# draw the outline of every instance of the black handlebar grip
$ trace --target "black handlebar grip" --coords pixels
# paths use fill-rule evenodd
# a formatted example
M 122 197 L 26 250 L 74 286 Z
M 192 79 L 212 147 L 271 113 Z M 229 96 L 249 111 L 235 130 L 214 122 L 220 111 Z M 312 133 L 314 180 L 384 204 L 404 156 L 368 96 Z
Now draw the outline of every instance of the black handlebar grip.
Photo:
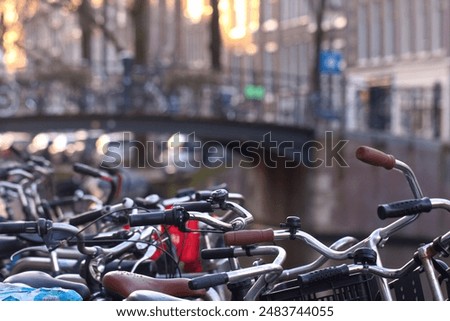
M 189 279 L 188 285 L 191 290 L 196 290 L 208 288 L 218 285 L 225 284 L 228 282 L 229 278 L 226 272 L 222 272 L 224 273 L 221 273 L 206 275 L 194 278 L 190 280 Z
M 241 246 L 254 244 L 258 243 L 269 242 L 274 242 L 274 231 L 271 229 L 264 229 L 262 230 L 248 230 L 232 231 L 224 233 L 224 241 L 226 245 L 233 246 Z
M 11 234 L 30 233 L 37 233 L 38 231 L 38 226 L 37 222 L 29 222 L 21 221 L 19 222 L 4 222 L 0 223 L 0 234 Z
M 392 218 L 418 214 L 424 212 L 430 212 L 432 209 L 432 204 L 428 196 L 420 199 L 415 199 L 400 201 L 387 204 L 382 204 L 378 206 L 377 212 L 380 219 Z
M 98 178 L 100 178 L 104 177 L 106 173 L 98 169 L 92 167 L 88 165 L 80 163 L 75 163 L 73 166 L 73 170 L 78 173 L 81 174 L 90 176 Z
M 152 225 L 167 224 L 166 221 L 166 215 L 165 211 L 154 211 L 154 212 L 139 214 L 135 214 L 129 215 L 128 219 L 130 227 L 131 226 L 147 226 Z
M 6 180 L 8 177 L 8 169 L 0 168 L 0 180 Z
M 195 202 L 185 202 L 177 204 L 177 205 L 182 207 L 187 211 L 206 212 L 210 213 L 214 211 L 211 203 L 204 201 L 197 201 Z
M 356 151 L 356 158 L 368 164 L 375 166 L 383 167 L 388 170 L 394 168 L 395 164 L 395 158 L 393 155 L 387 154 L 379 150 L 366 146 L 360 146 Z
M 62 206 L 71 205 L 77 202 L 77 199 L 74 197 L 67 197 L 69 198 L 64 198 L 51 200 L 46 202 L 46 205 L 53 208 L 54 207 Z
M 195 200 L 197 201 L 208 200 L 211 196 L 212 191 L 210 190 L 200 190 L 195 193 Z
M 328 280 L 339 279 L 337 278 L 349 276 L 349 269 L 347 265 L 343 264 L 344 265 L 330 267 L 299 275 L 298 275 L 297 279 L 301 286 L 311 284 L 317 282 Z
M 201 252 L 201 258 L 204 259 L 214 259 L 231 258 L 235 257 L 234 254 L 234 249 L 232 248 L 215 248 L 213 249 L 203 249 Z
M 103 209 L 97 209 L 99 210 L 95 210 L 83 213 L 69 219 L 69 224 L 75 226 L 86 224 L 100 218 L 103 214 Z
M 169 210 L 159 211 L 154 211 L 146 213 L 129 215 L 128 219 L 130 226 L 137 226 L 160 225 L 170 225 L 181 226 L 184 222 L 188 220 L 189 214 L 181 208 L 175 207 Z

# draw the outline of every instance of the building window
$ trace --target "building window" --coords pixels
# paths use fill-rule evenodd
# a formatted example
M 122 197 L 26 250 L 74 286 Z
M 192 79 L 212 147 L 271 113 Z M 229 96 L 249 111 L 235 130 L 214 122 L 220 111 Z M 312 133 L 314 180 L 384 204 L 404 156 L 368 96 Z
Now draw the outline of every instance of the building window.
M 289 48 L 289 64 L 288 68 L 290 76 L 290 77 L 295 76 L 297 76 L 299 71 L 299 60 L 298 49 L 298 45 L 291 45 Z
M 367 33 L 368 29 L 367 20 L 367 7 L 365 3 L 359 3 L 358 10 L 358 58 L 361 59 L 367 59 L 368 57 L 368 52 Z
M 308 62 L 310 58 L 309 53 L 308 43 L 304 42 L 299 44 L 299 74 L 301 78 L 306 78 L 310 71 L 309 72 L 309 67 Z
M 283 79 L 284 77 L 289 71 L 289 56 L 288 47 L 284 46 L 281 46 L 280 49 L 280 71 L 282 74 Z
M 369 88 L 369 106 L 368 125 L 370 129 L 379 130 L 388 130 L 390 127 L 390 117 L 391 95 L 391 88 L 388 86 L 375 86 Z
M 425 30 L 426 26 L 425 22 L 426 16 L 425 11 L 426 13 L 425 6 L 425 0 L 415 0 L 415 33 L 416 37 L 415 42 L 415 49 L 417 53 L 420 52 L 424 52 L 425 50 L 425 43 L 426 39 Z
M 436 113 L 438 110 L 438 105 L 434 104 L 435 89 L 431 87 L 412 87 L 410 88 L 398 88 L 397 92 L 399 96 L 399 105 L 401 113 L 401 131 L 404 135 L 421 137 L 424 138 L 433 138 L 434 134 L 436 122 Z
M 381 34 L 381 30 L 380 25 L 381 27 L 380 3 L 377 1 L 371 1 L 370 4 L 370 15 L 371 13 L 370 22 L 370 55 L 372 58 L 376 58 L 380 57 L 381 53 L 381 45 L 380 40 Z
M 384 56 L 389 57 L 394 56 L 394 39 L 395 35 L 394 24 L 394 0 L 387 0 L 384 4 L 384 33 L 383 37 L 384 41 L 383 46 L 384 44 Z
M 308 14 L 308 0 L 281 0 L 280 3 L 281 21 L 287 21 L 291 20 L 296 19 L 307 14 Z
M 247 84 L 253 84 L 255 83 L 254 66 L 254 61 L 255 61 L 252 56 L 243 56 L 243 61 L 244 79 L 244 83 Z
M 267 91 L 272 92 L 274 91 L 273 84 L 273 79 L 274 75 L 273 70 L 273 53 L 268 52 L 264 51 L 263 55 L 264 75 L 264 86 L 266 87 Z
M 401 34 L 400 41 L 400 52 L 402 55 L 411 53 L 411 10 L 411 0 L 400 0 L 400 8 L 399 12 L 400 18 L 400 30 Z
M 231 82 L 234 86 L 239 88 L 240 86 L 240 78 L 241 72 L 240 61 L 240 57 L 235 55 L 232 55 L 230 60 L 231 78 Z
M 309 1 L 307 0 L 299 0 L 299 10 L 300 16 L 305 16 L 309 14 Z
M 285 1 L 280 1 L 280 19 L 281 21 L 285 21 L 289 20 L 289 7 L 292 0 L 283 0 Z
M 438 0 L 430 0 L 431 14 L 431 51 L 436 51 L 442 48 L 442 31 L 441 24 L 442 26 L 442 21 L 441 2 Z
M 273 18 L 272 1 L 273 0 L 262 0 L 262 15 L 263 21 L 269 20 Z

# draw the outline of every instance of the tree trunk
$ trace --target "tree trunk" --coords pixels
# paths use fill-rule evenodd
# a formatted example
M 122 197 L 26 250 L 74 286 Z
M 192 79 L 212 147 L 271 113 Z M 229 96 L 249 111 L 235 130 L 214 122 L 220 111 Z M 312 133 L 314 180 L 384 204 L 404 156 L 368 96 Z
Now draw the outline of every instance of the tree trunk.
M 82 31 L 81 44 L 81 51 L 83 60 L 89 65 L 90 65 L 92 61 L 92 57 L 91 53 L 92 49 L 91 47 L 92 31 L 92 8 L 90 4 L 89 0 L 83 0 L 78 8 L 79 21 L 80 27 Z
M 212 8 L 212 12 L 210 24 L 210 46 L 211 64 L 211 68 L 215 71 L 221 71 L 221 61 L 220 57 L 221 53 L 221 40 L 219 20 L 219 13 L 218 4 L 219 0 L 211 0 L 210 4 Z
M 135 52 L 135 63 L 143 66 L 147 66 L 148 62 L 149 38 L 149 1 L 138 1 L 134 1 L 134 5 L 131 13 L 133 18 L 134 26 L 134 30 L 135 40 L 134 44 Z
M 312 74 L 311 81 L 311 88 L 310 92 L 314 94 L 321 94 L 321 86 L 320 63 L 320 57 L 321 47 L 323 39 L 323 35 L 322 23 L 326 4 L 326 0 L 321 0 L 317 2 L 317 0 L 313 0 L 312 6 L 314 11 L 315 19 L 317 27 L 313 40 L 314 50 L 314 57 Z

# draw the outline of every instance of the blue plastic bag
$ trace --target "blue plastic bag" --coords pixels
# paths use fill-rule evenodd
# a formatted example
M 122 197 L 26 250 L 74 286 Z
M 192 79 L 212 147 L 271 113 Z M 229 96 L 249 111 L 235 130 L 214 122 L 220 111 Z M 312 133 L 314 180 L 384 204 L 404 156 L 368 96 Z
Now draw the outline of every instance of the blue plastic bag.
M 75 291 L 66 289 L 58 288 L 34 288 L 23 285 L 3 283 L 0 283 L 0 301 L 83 301 L 82 297 Z

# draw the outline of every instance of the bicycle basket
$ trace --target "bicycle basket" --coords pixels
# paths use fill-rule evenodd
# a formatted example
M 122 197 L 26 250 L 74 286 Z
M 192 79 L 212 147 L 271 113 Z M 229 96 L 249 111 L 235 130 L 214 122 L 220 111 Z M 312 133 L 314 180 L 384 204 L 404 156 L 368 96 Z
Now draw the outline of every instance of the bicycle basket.
M 277 285 L 269 292 L 262 295 L 261 300 L 272 301 L 372 301 L 377 300 L 378 288 L 375 278 L 371 275 L 355 275 L 351 276 L 341 277 L 337 279 L 332 279 L 323 280 L 306 285 L 300 286 L 299 280 L 293 280 L 281 283 Z
M 421 267 L 389 283 L 390 288 L 395 295 L 395 300 L 400 301 L 425 301 L 431 299 L 432 294 L 427 286 L 423 287 L 422 283 L 426 284 L 428 282 L 423 267 Z M 450 298 L 450 269 L 446 263 L 440 260 L 432 259 L 433 265 L 437 273 L 439 282 L 441 285 L 442 294 L 448 298 Z
M 399 301 L 424 301 L 424 295 L 421 281 L 420 276 L 421 270 L 416 270 L 394 281 L 389 284 L 390 288 L 394 291 L 396 300 Z

